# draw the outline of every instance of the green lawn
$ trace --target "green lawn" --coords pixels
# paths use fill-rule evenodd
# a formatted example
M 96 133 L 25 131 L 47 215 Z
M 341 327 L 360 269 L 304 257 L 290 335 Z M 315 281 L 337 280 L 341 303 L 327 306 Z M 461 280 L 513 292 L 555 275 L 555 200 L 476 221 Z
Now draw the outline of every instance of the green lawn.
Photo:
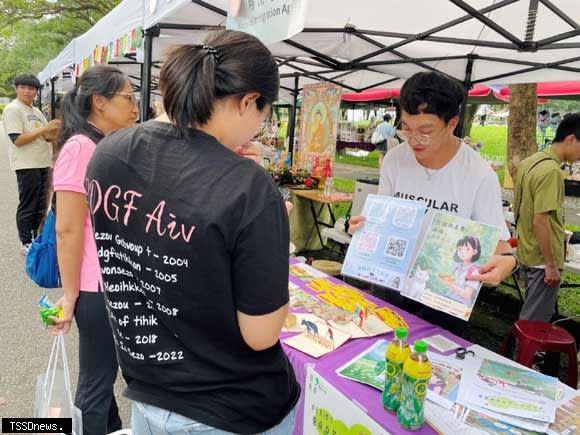
M 507 126 L 499 126 L 492 125 L 488 126 L 473 126 L 471 132 L 471 137 L 474 142 L 480 141 L 484 144 L 481 153 L 484 156 L 500 159 L 500 158 L 505 162 L 507 158 L 506 151 L 507 153 Z
M 354 192 L 356 181 L 351 179 L 338 178 L 334 178 L 334 188 L 336 191 L 347 192 Z M 349 208 L 348 204 L 339 204 L 333 206 L 333 212 L 336 218 L 344 217 L 347 213 Z
M 334 189 L 338 191 L 345 192 L 354 192 L 356 181 L 351 179 L 338 178 L 334 178 Z
M 379 164 L 379 151 L 373 151 L 366 157 L 357 157 L 345 154 L 337 155 L 336 154 L 335 161 L 342 164 L 349 164 L 374 168 L 378 168 Z
M 473 126 L 471 132 L 471 137 L 474 143 L 480 141 L 483 145 L 481 152 L 482 156 L 491 159 L 502 161 L 505 165 L 507 161 L 507 125 L 501 126 L 489 125 L 491 126 Z M 504 181 L 505 168 L 502 168 L 497 171 L 498 177 L 502 186 Z

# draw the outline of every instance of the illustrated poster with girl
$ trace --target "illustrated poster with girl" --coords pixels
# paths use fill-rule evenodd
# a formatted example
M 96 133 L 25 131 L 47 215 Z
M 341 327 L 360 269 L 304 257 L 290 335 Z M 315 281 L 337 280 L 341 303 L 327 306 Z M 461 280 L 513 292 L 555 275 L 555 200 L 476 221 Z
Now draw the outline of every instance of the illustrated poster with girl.
M 479 274 L 479 268 L 489 260 L 493 254 L 500 237 L 501 228 L 472 221 L 467 219 L 441 212 L 436 212 L 430 225 L 406 280 L 402 294 L 437 310 L 442 311 L 467 321 L 470 316 L 481 286 L 480 282 L 469 278 Z

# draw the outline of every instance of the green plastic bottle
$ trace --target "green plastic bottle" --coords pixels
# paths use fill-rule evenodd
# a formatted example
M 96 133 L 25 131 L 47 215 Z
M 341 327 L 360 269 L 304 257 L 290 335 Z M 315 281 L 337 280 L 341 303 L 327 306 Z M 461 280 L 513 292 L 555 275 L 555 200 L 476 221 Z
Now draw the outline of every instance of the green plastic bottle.
M 410 348 L 406 340 L 408 333 L 407 328 L 397 328 L 395 332 L 395 339 L 388 345 L 385 356 L 386 360 L 385 365 L 385 383 L 382 395 L 382 402 L 384 409 L 390 412 L 395 412 L 399 409 L 402 377 L 404 363 L 408 358 L 410 354 Z
M 428 346 L 424 341 L 416 341 L 414 344 L 414 351 L 404 364 L 402 385 L 401 392 L 401 403 L 397 413 L 399 424 L 404 428 L 408 430 L 419 430 L 423 426 L 425 421 L 424 412 L 424 403 L 429 384 L 432 374 L 432 369 L 431 364 L 426 354 Z

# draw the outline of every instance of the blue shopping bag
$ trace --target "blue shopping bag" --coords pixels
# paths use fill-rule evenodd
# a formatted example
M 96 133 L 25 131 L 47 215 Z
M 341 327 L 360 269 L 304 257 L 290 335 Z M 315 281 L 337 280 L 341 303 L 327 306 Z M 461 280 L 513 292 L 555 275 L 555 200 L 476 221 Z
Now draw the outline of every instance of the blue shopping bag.
M 61 283 L 56 248 L 55 214 L 51 209 L 47 215 L 41 232 L 31 245 L 26 258 L 26 271 L 29 277 L 39 286 L 45 288 L 57 288 L 61 287 Z

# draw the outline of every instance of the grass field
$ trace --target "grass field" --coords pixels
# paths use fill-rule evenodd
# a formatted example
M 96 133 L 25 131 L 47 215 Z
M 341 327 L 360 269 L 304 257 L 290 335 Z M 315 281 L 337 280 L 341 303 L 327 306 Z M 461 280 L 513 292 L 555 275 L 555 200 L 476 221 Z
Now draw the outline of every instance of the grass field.
M 361 166 L 369 167 L 378 168 L 379 164 L 379 151 L 372 151 L 366 158 L 357 157 L 345 154 L 337 155 L 335 159 L 336 162 L 344 164 L 351 164 Z

